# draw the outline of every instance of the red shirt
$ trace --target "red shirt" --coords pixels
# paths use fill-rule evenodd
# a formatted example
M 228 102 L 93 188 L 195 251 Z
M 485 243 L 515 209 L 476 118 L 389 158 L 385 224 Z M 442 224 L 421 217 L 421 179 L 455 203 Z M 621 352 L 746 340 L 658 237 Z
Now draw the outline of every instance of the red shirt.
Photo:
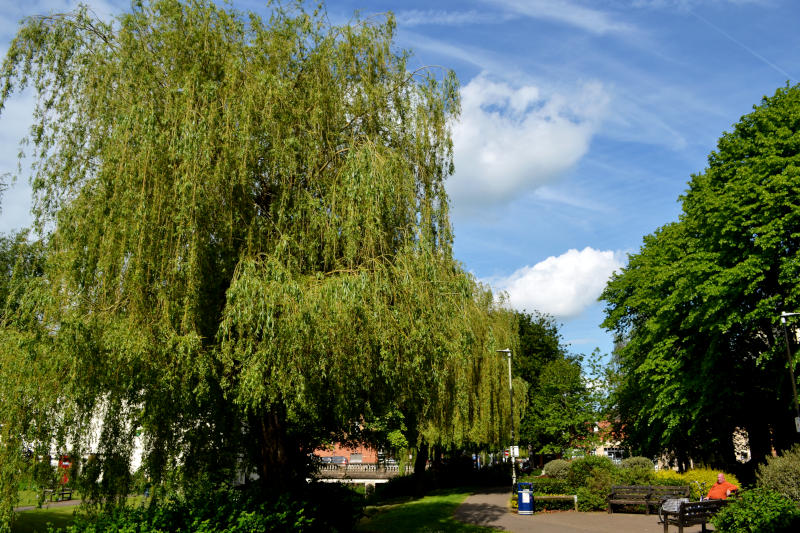
M 722 483 L 715 483 L 709 491 L 707 497 L 709 499 L 720 499 L 722 500 L 727 499 L 727 491 L 733 491 L 738 490 L 738 487 L 726 481 Z

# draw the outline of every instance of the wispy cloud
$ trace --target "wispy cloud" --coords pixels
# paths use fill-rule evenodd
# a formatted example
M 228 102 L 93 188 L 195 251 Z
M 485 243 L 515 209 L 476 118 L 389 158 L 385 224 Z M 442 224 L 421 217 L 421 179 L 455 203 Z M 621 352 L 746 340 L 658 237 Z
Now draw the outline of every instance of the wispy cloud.
M 516 16 L 510 13 L 480 12 L 475 10 L 461 11 L 429 10 L 409 10 L 396 12 L 396 18 L 399 25 L 408 26 L 434 25 L 455 26 L 478 24 L 495 24 L 512 20 Z
M 488 0 L 494 4 L 499 5 L 509 10 L 528 17 L 553 21 L 575 27 L 595 34 L 618 33 L 626 33 L 635 30 L 631 25 L 617 20 L 609 13 L 565 0 Z
M 482 71 L 497 65 L 495 55 L 485 49 L 473 46 L 456 45 L 440 40 L 431 38 L 421 34 L 410 31 L 403 34 L 406 42 L 413 43 L 413 49 L 416 51 L 426 51 L 436 55 L 446 56 L 448 58 L 457 60 L 475 66 Z
M 710 4 L 753 5 L 769 5 L 774 3 L 774 0 L 634 0 L 632 3 L 633 7 L 657 8 L 661 9 L 666 8 L 670 9 L 687 10 L 691 9 L 697 6 L 706 6 Z
M 783 69 L 760 54 L 729 33 L 702 16 L 693 11 L 689 12 L 696 18 L 707 25 L 733 43 L 744 50 L 751 55 L 788 79 L 796 80 L 797 78 L 788 73 Z
M 537 311 L 551 314 L 562 319 L 578 316 L 586 309 L 595 304 L 612 273 L 624 265 L 623 254 L 619 252 L 598 250 L 586 246 L 583 250 L 571 249 L 559 256 L 552 256 L 534 265 L 521 268 L 506 278 L 494 278 L 486 280 L 492 287 L 508 292 L 510 306 L 518 310 Z
M 585 155 L 605 113 L 608 98 L 602 86 L 595 83 L 584 85 L 571 94 L 554 93 L 545 94 L 536 86 L 530 85 L 514 88 L 504 83 L 491 81 L 484 74 L 474 79 L 462 89 L 462 116 L 453 129 L 456 173 L 448 182 L 447 188 L 456 210 L 469 210 L 477 205 L 498 204 L 507 202 L 521 194 L 532 191 L 558 177 L 574 165 Z
M 552 187 L 544 186 L 536 190 L 535 195 L 540 200 L 553 204 L 558 204 L 586 211 L 601 213 L 610 213 L 613 209 L 607 204 L 603 203 L 584 197 L 573 190 L 566 192 Z

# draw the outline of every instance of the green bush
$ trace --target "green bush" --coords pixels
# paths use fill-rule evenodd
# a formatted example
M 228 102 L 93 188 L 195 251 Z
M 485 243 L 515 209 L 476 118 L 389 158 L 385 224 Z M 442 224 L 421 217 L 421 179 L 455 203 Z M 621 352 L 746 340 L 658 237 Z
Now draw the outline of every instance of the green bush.
M 607 457 L 601 456 L 587 456 L 575 460 L 570 463 L 570 469 L 566 479 L 574 486 L 578 487 L 586 485 L 587 479 L 595 469 L 603 470 L 609 473 L 609 480 L 616 470 L 616 468 L 612 461 Z
M 652 468 L 640 467 L 630 467 L 628 468 L 621 468 L 617 470 L 615 477 L 615 484 L 628 485 L 648 485 L 655 484 L 655 473 Z
M 637 456 L 635 457 L 631 457 L 623 460 L 620 465 L 622 469 L 637 469 L 635 468 L 654 470 L 654 465 L 653 461 L 646 457 Z
M 533 492 L 537 494 L 569 494 L 574 493 L 574 489 L 566 480 L 551 478 L 538 478 L 531 481 Z
M 555 478 L 562 479 L 566 479 L 569 473 L 570 467 L 570 462 L 562 459 L 556 459 L 548 462 L 544 465 L 543 472 L 546 475 Z
M 763 488 L 758 488 L 742 492 L 738 498 L 732 501 L 710 520 L 716 529 L 722 533 L 790 533 L 800 530 L 800 510 L 794 502 L 776 492 Z
M 688 481 L 683 478 L 679 473 L 673 470 L 668 469 L 666 470 L 661 470 L 653 474 L 653 485 L 672 486 L 682 486 L 687 485 Z
M 756 474 L 758 486 L 773 490 L 792 500 L 796 503 L 800 503 L 800 445 L 795 445 L 792 449 L 785 451 L 779 457 L 767 457 L 767 463 L 759 466 Z
M 612 471 L 606 468 L 606 465 L 593 467 L 589 474 L 584 478 L 585 482 L 584 486 L 579 486 L 577 491 L 578 499 L 579 511 L 595 511 L 607 508 L 607 497 L 610 492 L 612 484 Z
M 182 531 L 200 533 L 256 533 L 276 531 L 322 532 L 335 531 L 351 531 L 360 517 L 364 498 L 343 485 L 333 484 L 311 484 L 296 493 L 284 493 L 264 499 L 257 491 L 248 494 L 244 491 L 224 489 L 193 498 L 171 498 L 158 505 L 145 508 L 112 508 L 91 516 L 77 517 L 74 524 L 66 529 L 68 533 L 123 532 L 152 533 L 170 531 Z
M 664 485 L 677 486 L 686 485 L 688 482 L 680 474 L 673 470 L 660 470 L 653 475 L 653 485 Z

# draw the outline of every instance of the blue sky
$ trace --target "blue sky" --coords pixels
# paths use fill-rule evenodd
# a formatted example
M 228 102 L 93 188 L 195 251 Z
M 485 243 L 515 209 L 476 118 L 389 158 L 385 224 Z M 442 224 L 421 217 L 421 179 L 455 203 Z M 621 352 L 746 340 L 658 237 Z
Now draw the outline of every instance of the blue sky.
M 611 351 L 612 337 L 599 327 L 603 307 L 596 300 L 609 274 L 626 263 L 626 254 L 638 251 L 643 236 L 679 216 L 678 199 L 692 173 L 702 171 L 718 137 L 762 99 L 800 74 L 800 3 L 789 0 L 550 0 L 408 1 L 329 0 L 327 14 L 334 24 L 351 20 L 356 9 L 364 16 L 391 11 L 398 17 L 397 46 L 414 51 L 411 67 L 437 65 L 453 69 L 461 80 L 463 111 L 454 127 L 456 172 L 447 185 L 452 199 L 456 257 L 478 278 L 507 293 L 515 308 L 549 312 L 563 324 L 562 333 L 574 352 Z M 31 108 L 29 94 L 11 100 L 0 118 L 0 173 L 15 171 L 19 140 L 25 133 Z M 0 0 L 0 53 L 4 54 L 20 19 L 26 15 L 68 11 L 75 3 L 63 0 Z M 30 192 L 23 167 L 22 178 L 2 197 L 0 232 L 30 224 Z M 119 12 L 130 2 L 88 1 L 100 17 Z M 264 13 L 265 2 L 233 0 L 235 8 Z

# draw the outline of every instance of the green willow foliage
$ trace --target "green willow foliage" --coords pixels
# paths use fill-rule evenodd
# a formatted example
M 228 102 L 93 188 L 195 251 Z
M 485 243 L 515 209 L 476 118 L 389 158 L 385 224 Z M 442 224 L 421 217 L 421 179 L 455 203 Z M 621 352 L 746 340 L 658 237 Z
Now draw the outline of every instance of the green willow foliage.
M 458 85 L 453 73 L 408 72 L 407 53 L 393 50 L 394 19 L 328 27 L 323 15 L 275 9 L 269 20 L 218 8 L 206 0 L 140 2 L 110 25 L 96 20 L 83 9 L 69 15 L 30 18 L 23 22 L 2 67 L 0 109 L 12 92 L 31 85 L 39 96 L 29 140 L 34 150 L 33 182 L 37 230 L 47 237 L 43 275 L 26 280 L 25 306 L 3 318 L 1 381 L 18 374 L 19 391 L 2 390 L 3 458 L 17 455 L 23 441 L 45 453 L 51 441 L 78 454 L 89 446 L 92 416 L 103 418 L 99 457 L 106 494 L 124 494 L 124 471 L 134 433 L 142 429 L 146 442 L 145 464 L 155 481 L 204 478 L 227 479 L 248 463 L 274 485 L 292 476 L 316 442 L 352 431 L 354 424 L 401 412 L 410 443 L 497 442 L 507 434 L 508 387 L 501 382 L 504 362 L 493 350 L 516 345 L 514 317 L 452 259 L 452 237 L 444 181 L 453 169 L 449 124 L 459 113 Z M 16 462 L 2 461 L 4 508 L 11 502 L 8 472 Z M 40 411 L 23 408 L 24 401 L 42 406 Z M 118 485 L 104 481 L 118 470 Z

